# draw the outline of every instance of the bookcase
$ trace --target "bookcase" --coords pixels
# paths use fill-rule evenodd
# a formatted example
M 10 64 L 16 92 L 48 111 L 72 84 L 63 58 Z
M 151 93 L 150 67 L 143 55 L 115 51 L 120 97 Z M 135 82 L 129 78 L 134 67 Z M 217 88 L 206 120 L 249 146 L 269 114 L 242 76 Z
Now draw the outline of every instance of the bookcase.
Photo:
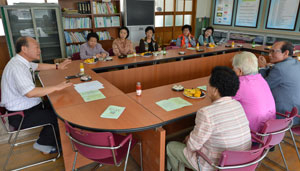
M 16 56 L 15 48 L 15 44 L 17 39 L 22 36 L 29 36 L 35 38 L 39 42 L 41 51 L 41 55 L 40 62 L 53 63 L 53 60 L 57 58 L 64 58 L 66 57 L 62 23 L 61 19 L 61 15 L 60 8 L 57 4 L 35 4 L 28 3 L 24 4 L 20 3 L 21 4 L 5 6 L 0 7 L 1 14 L 7 42 L 10 55 L 10 57 Z
M 66 46 L 67 56 L 70 56 L 74 53 L 79 52 L 80 45 L 86 42 L 86 35 L 90 32 L 96 32 L 99 36 L 99 42 L 105 50 L 109 51 L 112 47 L 112 43 L 114 39 L 118 37 L 118 30 L 122 23 L 122 19 L 120 9 L 120 0 L 59 0 L 59 4 L 62 9 L 62 18 L 66 42 Z

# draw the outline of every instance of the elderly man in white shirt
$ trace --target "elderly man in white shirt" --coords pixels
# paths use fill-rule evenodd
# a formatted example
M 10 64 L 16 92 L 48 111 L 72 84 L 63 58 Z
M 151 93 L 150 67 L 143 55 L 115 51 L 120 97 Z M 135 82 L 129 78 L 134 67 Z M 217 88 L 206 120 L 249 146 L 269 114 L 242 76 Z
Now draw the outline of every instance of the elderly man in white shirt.
M 25 117 L 21 128 L 25 128 L 43 124 L 50 123 L 54 125 L 57 136 L 59 132 L 58 129 L 57 119 L 53 110 L 49 108 L 45 108 L 40 97 L 42 97 L 53 92 L 61 90 L 72 85 L 72 83 L 63 82 L 55 86 L 43 87 L 36 87 L 35 82 L 34 71 L 39 70 L 66 69 L 68 64 L 72 61 L 66 60 L 60 64 L 42 64 L 33 63 L 34 60 L 39 60 L 41 51 L 39 45 L 36 40 L 30 37 L 20 37 L 16 42 L 16 51 L 17 55 L 10 60 L 6 66 L 3 73 L 1 83 L 1 105 L 7 109 L 9 113 L 19 111 L 23 111 Z M 45 126 L 41 132 L 38 141 L 34 144 L 34 148 L 45 153 L 51 153 L 56 151 L 54 135 L 51 126 Z M 12 116 L 8 118 L 11 125 L 17 128 L 21 120 L 21 116 Z

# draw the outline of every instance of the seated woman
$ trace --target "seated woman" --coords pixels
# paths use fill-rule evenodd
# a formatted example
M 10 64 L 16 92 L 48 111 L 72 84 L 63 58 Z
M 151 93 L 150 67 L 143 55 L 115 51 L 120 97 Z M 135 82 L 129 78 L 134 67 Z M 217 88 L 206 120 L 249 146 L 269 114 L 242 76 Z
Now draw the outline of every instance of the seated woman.
M 176 46 L 181 47 L 194 47 L 196 46 L 196 42 L 194 37 L 195 36 L 191 35 L 192 27 L 189 25 L 184 25 L 182 28 L 182 33 L 177 39 Z
M 154 51 L 159 51 L 162 49 L 158 47 L 158 43 L 153 39 L 153 35 L 155 32 L 154 28 L 150 26 L 148 26 L 145 30 L 146 37 L 140 40 L 139 47 L 140 54 L 141 53 L 149 51 L 153 52 Z
M 85 43 L 80 46 L 80 58 L 82 59 L 93 58 L 91 57 L 96 56 L 97 58 L 101 57 L 105 57 L 109 56 L 109 53 L 104 50 L 101 45 L 102 44 L 97 43 L 98 39 L 99 41 L 99 36 L 95 33 L 92 32 L 87 35 L 87 41 L 89 41 Z
M 262 127 L 264 122 L 270 119 L 275 119 L 276 113 L 275 102 L 272 93 L 268 84 L 262 76 L 262 75 L 258 73 L 258 62 L 257 58 L 253 53 L 249 52 L 242 52 L 242 53 L 235 55 L 232 63 L 234 70 L 239 77 L 240 82 L 240 86 L 238 92 L 233 98 L 240 102 L 244 109 L 250 125 L 250 129 L 254 131 L 259 131 Z
M 131 41 L 127 39 L 129 35 L 129 31 L 127 27 L 121 27 L 119 30 L 119 37 L 114 40 L 112 46 L 114 55 L 118 56 L 130 54 L 134 53 L 134 51 L 133 46 Z
M 204 46 L 209 43 L 214 44 L 215 44 L 213 39 L 213 35 L 212 37 L 214 30 L 214 28 L 212 27 L 207 27 L 204 32 L 202 36 L 201 34 L 198 39 L 199 44 L 202 46 Z

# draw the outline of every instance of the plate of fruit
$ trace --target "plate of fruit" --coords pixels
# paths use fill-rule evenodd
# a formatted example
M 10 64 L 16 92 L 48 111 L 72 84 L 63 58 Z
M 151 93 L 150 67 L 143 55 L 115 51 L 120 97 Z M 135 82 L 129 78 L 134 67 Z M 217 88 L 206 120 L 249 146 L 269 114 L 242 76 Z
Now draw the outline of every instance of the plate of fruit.
M 89 64 L 93 64 L 97 63 L 97 59 L 96 61 L 95 58 L 87 58 L 89 59 L 85 59 L 84 62 L 84 63 Z
M 204 98 L 206 95 L 206 91 L 198 88 L 192 88 L 190 89 L 184 89 L 183 94 L 184 96 L 194 99 Z

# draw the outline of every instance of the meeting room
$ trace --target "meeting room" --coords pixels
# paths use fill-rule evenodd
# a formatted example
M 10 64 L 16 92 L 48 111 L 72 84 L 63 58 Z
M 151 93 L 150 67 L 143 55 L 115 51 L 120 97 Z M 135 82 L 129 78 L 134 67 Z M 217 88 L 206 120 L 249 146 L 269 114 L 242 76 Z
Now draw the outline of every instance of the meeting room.
M 45 0 L 0 0 L 0 150 L 0 170 L 56 171 L 95 171 L 206 171 L 223 170 L 242 171 L 299 170 L 300 166 L 300 95 L 300 0 Z

